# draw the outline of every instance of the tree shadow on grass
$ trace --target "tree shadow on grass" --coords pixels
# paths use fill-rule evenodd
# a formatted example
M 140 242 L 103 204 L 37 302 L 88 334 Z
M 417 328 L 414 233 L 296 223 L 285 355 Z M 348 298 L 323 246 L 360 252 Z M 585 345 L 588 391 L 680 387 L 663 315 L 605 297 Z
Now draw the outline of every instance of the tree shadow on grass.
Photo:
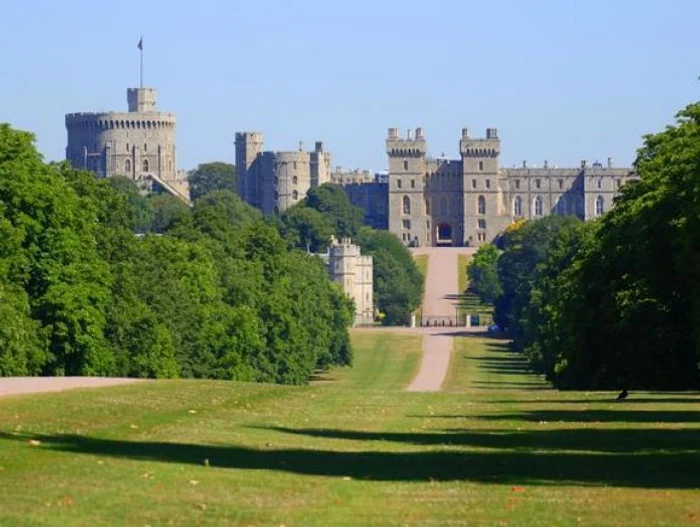
M 26 448 L 42 448 L 71 453 L 140 460 L 203 465 L 207 459 L 210 467 L 225 469 L 269 470 L 306 475 L 348 477 L 361 480 L 396 481 L 469 481 L 506 484 L 545 485 L 575 484 L 654 488 L 700 488 L 700 457 L 697 453 L 587 454 L 564 452 L 543 452 L 438 450 L 413 452 L 363 451 L 356 452 L 302 449 L 257 449 L 233 445 L 209 445 L 119 440 L 77 435 L 20 435 L 0 433 L 0 440 L 26 442 L 30 439 L 41 441 L 41 445 Z
M 260 429 L 271 430 L 283 433 L 319 438 L 364 441 L 393 442 L 417 445 L 440 445 L 463 446 L 521 451 L 548 451 L 555 450 L 609 453 L 650 453 L 659 452 L 688 454 L 693 453 L 700 455 L 700 429 L 695 428 L 675 429 L 598 429 L 590 428 L 547 430 L 533 430 L 506 432 L 499 430 L 448 429 L 437 432 L 407 433 L 401 432 L 385 432 L 327 429 L 297 429 L 282 427 L 254 427 Z
M 700 423 L 700 411 L 684 410 L 667 411 L 663 410 L 595 410 L 539 410 L 506 414 L 502 413 L 487 415 L 438 415 L 438 414 L 414 416 L 428 418 L 470 418 L 488 421 L 514 421 L 537 422 L 574 422 L 593 423 L 597 422 L 606 423 L 617 422 L 640 423 Z M 537 400 L 532 404 L 540 404 Z M 696 431 L 700 434 L 700 430 Z

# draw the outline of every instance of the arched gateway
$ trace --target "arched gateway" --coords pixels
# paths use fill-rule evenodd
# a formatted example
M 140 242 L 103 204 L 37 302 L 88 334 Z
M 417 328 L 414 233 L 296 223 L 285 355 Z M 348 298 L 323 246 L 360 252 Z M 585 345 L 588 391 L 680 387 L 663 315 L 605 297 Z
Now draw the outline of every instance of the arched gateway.
M 453 246 L 454 244 L 452 236 L 453 231 L 452 226 L 448 223 L 441 223 L 437 226 L 436 245 L 439 246 Z

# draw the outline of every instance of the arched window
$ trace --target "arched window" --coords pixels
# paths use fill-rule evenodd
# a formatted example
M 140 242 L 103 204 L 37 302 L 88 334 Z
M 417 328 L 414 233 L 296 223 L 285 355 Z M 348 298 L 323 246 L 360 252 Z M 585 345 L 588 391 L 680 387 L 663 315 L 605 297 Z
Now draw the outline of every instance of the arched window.
M 125 170 L 125 171 L 127 174 L 131 172 L 131 160 L 126 158 L 124 166 Z
M 144 159 L 142 165 L 143 172 L 148 172 L 149 170 L 149 164 L 147 159 Z
M 516 196 L 513 203 L 513 215 L 519 217 L 523 216 L 522 215 L 522 200 L 520 196 Z
M 403 207 L 403 214 L 406 215 L 410 215 L 411 211 L 411 206 L 410 199 L 408 196 L 404 196 L 402 201 Z
M 484 196 L 479 196 L 477 202 L 477 204 L 478 214 L 483 215 L 487 214 L 486 213 L 486 202 Z
M 541 196 L 537 196 L 535 199 L 534 204 L 534 208 L 535 216 L 540 218 L 543 214 L 543 204 Z
M 440 201 L 440 214 L 444 216 L 448 214 L 448 208 L 447 199 L 443 196 Z
M 297 185 L 298 184 L 298 180 L 297 176 L 293 176 L 292 179 L 292 183 L 293 185 Z
M 596 199 L 595 204 L 595 216 L 599 216 L 603 215 L 604 211 L 604 197 L 599 195 Z
M 292 193 L 292 199 L 294 200 L 298 200 L 298 193 L 295 189 Z

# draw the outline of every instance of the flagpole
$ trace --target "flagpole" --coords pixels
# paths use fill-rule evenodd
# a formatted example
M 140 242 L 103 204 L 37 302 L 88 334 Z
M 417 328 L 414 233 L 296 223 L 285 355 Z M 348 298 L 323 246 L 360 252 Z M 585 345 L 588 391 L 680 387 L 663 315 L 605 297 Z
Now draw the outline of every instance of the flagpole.
M 140 60 L 140 88 L 143 88 L 143 38 L 142 36 L 139 42 Z

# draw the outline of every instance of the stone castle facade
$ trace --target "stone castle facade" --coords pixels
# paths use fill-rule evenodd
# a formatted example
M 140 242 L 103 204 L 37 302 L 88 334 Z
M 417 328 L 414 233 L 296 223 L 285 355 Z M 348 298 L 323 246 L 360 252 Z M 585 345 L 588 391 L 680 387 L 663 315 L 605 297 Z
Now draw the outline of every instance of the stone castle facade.
M 128 112 L 83 112 L 66 114 L 65 119 L 68 139 L 66 158 L 74 168 L 88 170 L 101 178 L 122 175 L 149 187 L 154 181 L 170 192 L 189 201 L 189 192 L 185 173 L 178 171 L 175 142 L 176 117 L 171 113 L 160 112 L 156 108 L 156 90 L 152 88 L 128 88 L 127 93 Z
M 613 200 L 624 184 L 637 177 L 630 167 L 613 167 L 610 158 L 605 166 L 599 163 L 589 165 L 585 160 L 576 168 L 551 168 L 546 161 L 541 168 L 528 167 L 505 169 L 500 166 L 501 141 L 495 128 L 487 128 L 485 138 L 473 138 L 465 127 L 462 131 L 459 159 L 432 158 L 427 155 L 427 143 L 421 128 L 417 128 L 413 136 L 410 129 L 405 137 L 400 137 L 396 128 L 390 128 L 386 141 L 386 150 L 389 161 L 388 192 L 388 228 L 409 246 L 477 246 L 491 241 L 510 224 L 520 219 L 535 219 L 549 214 L 574 215 L 584 220 L 600 216 L 613 205 Z
M 346 295 L 353 299 L 355 303 L 355 320 L 354 325 L 367 325 L 374 323 L 373 288 L 373 260 L 371 256 L 362 255 L 359 246 L 352 244 L 351 240 L 347 238 L 339 240 L 332 238 L 328 249 L 327 260 L 328 272 L 331 279 L 339 284 Z
M 297 151 L 263 151 L 263 134 L 259 132 L 237 132 L 235 138 L 235 160 L 237 172 L 237 192 L 244 201 L 268 214 L 280 214 L 303 199 L 310 188 L 318 186 L 331 181 L 331 154 L 323 150 L 323 142 L 317 141 L 313 151 L 304 151 L 302 142 Z

